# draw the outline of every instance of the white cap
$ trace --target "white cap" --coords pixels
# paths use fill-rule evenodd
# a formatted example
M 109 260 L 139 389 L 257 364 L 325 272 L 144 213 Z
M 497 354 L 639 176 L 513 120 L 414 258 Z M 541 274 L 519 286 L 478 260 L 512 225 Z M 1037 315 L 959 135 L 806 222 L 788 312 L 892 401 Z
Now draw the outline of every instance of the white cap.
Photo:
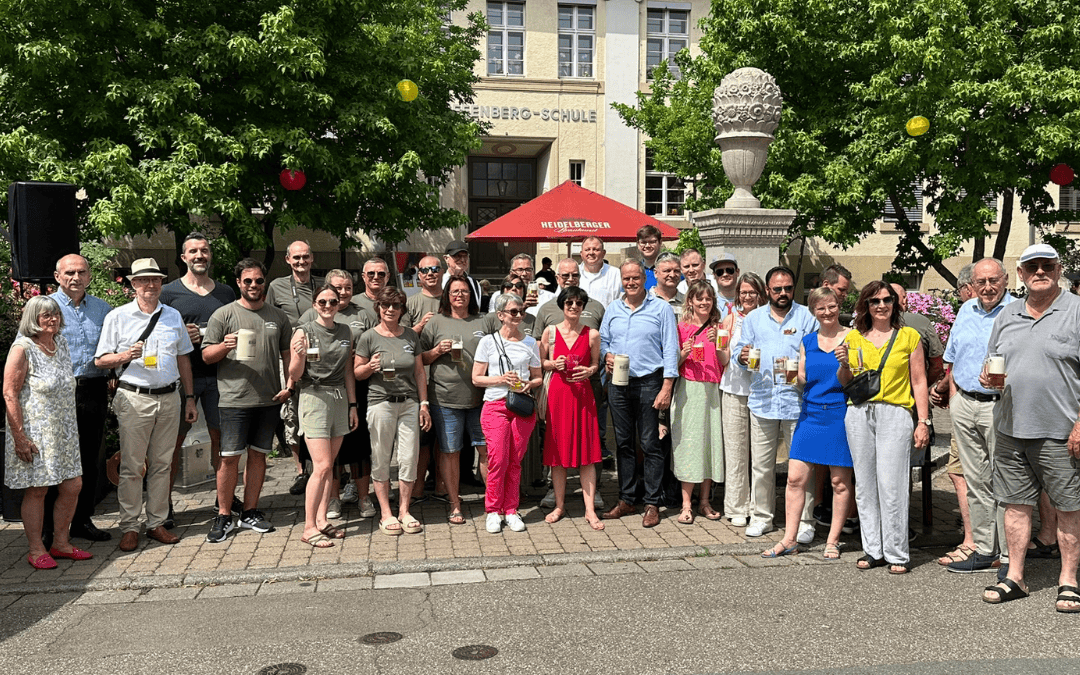
M 1018 261 L 1020 264 L 1036 259 L 1051 259 L 1056 260 L 1060 257 L 1055 249 L 1048 244 L 1037 244 L 1027 247 L 1022 253 Z

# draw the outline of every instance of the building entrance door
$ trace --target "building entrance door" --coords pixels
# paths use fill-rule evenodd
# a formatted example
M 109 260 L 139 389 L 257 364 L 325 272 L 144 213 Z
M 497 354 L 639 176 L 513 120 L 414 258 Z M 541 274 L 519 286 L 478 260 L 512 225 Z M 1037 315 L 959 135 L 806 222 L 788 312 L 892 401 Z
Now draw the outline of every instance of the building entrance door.
M 469 203 L 470 233 L 518 207 L 536 196 L 536 161 L 532 158 L 471 157 L 469 163 Z M 470 242 L 470 273 L 474 276 L 492 278 L 504 277 L 510 269 L 509 261 L 516 253 L 530 252 L 535 248 L 531 243 L 508 242 Z

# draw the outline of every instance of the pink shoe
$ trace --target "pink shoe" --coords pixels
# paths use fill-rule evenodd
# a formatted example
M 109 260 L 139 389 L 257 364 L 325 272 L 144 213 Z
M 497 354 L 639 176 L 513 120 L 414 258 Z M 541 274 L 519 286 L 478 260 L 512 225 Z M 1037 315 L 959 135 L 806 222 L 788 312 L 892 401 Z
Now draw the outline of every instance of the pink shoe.
M 93 554 L 87 551 L 82 550 L 76 547 L 72 547 L 72 551 L 69 553 L 65 553 L 54 547 L 50 549 L 50 555 L 54 558 L 62 558 L 80 561 L 87 560 L 93 558 Z
M 46 553 L 34 559 L 31 553 L 27 557 L 29 563 L 33 567 L 40 570 L 53 569 L 57 567 L 57 563 L 50 554 Z

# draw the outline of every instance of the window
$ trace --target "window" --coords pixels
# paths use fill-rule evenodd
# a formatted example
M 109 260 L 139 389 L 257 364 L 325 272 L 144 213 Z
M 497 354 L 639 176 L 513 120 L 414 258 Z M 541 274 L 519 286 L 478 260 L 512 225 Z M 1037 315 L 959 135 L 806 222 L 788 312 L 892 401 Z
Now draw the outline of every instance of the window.
M 685 187 L 683 180 L 671 174 L 660 173 L 654 170 L 652 152 L 646 148 L 645 160 L 646 164 L 645 193 L 645 214 L 656 216 L 682 216 L 684 211 Z
M 559 56 L 559 77 L 570 77 L 589 78 L 593 77 L 593 59 L 595 39 L 594 8 L 589 6 L 559 5 L 558 10 L 559 32 L 558 40 Z
M 1078 190 L 1071 185 L 1066 185 L 1059 188 L 1058 210 L 1064 211 L 1067 210 L 1080 210 L 1080 190 Z
M 524 18 L 525 4 L 521 2 L 500 2 L 488 1 L 487 6 L 487 21 L 491 27 L 488 37 L 488 75 L 523 75 L 524 51 Z
M 646 71 L 648 79 L 652 79 L 654 69 L 665 63 L 674 77 L 680 77 L 680 73 L 674 62 L 674 55 L 688 46 L 689 34 L 689 11 L 666 9 L 647 9 L 647 56 Z
M 533 161 L 522 161 L 511 159 L 481 158 L 470 160 L 470 198 L 477 197 L 526 201 L 533 198 L 536 192 Z
M 585 160 L 570 160 L 569 165 L 569 172 L 570 180 L 578 186 L 582 187 L 585 167 Z
M 904 207 L 904 212 L 911 223 L 919 223 L 923 222 L 923 207 L 924 197 L 922 188 L 918 182 L 913 181 L 911 185 L 912 192 L 915 194 L 916 202 L 914 206 Z M 887 200 L 886 203 L 883 218 L 886 222 L 895 222 L 899 220 L 897 213 L 893 207 L 891 200 Z

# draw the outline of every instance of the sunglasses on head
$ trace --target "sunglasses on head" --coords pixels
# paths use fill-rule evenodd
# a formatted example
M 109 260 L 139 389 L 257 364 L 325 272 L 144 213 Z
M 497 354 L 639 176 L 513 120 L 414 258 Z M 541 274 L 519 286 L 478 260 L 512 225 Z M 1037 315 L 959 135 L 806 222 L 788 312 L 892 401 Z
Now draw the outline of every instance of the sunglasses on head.
M 524 310 L 516 308 L 512 309 L 505 309 L 501 311 L 508 314 L 513 317 L 517 317 L 526 314 Z
M 321 307 L 335 307 L 339 304 L 339 300 L 336 298 L 331 298 L 329 299 L 320 299 L 316 301 L 316 304 Z
M 437 265 L 433 266 L 422 267 L 418 268 L 419 273 L 426 274 L 436 273 L 441 271 L 441 267 Z
M 892 305 L 894 302 L 894 298 L 891 296 L 881 298 L 869 298 L 868 301 L 869 305 L 875 306 L 884 304 L 885 305 Z
M 242 279 L 242 283 L 245 285 L 261 285 L 265 283 L 265 278 L 259 277 L 261 278 L 252 278 Z
M 376 278 L 381 279 L 387 276 L 387 271 L 368 271 L 370 272 L 365 272 L 365 276 L 369 278 Z

